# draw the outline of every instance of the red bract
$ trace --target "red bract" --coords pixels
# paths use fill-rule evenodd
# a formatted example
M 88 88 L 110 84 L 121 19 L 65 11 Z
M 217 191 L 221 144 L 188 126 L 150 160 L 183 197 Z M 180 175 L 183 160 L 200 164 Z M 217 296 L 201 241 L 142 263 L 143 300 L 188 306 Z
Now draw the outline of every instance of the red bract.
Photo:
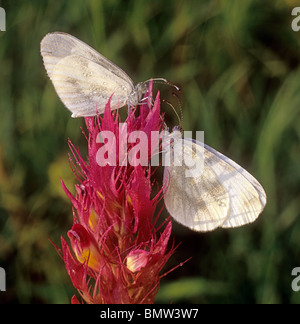
M 142 131 L 147 134 L 149 141 L 148 161 L 151 157 L 151 131 L 161 131 L 163 122 L 160 113 L 159 93 L 152 106 L 152 88 L 151 84 L 145 98 L 148 102 L 130 111 L 124 124 L 120 126 L 120 119 L 118 111 L 111 112 L 108 102 L 103 116 L 85 118 L 88 134 L 88 162 L 84 161 L 79 152 L 70 141 L 69 145 L 75 159 L 73 170 L 79 180 L 74 197 L 62 182 L 63 188 L 73 204 L 73 227 L 68 233 L 70 241 L 70 248 L 64 237 L 61 238 L 62 246 L 60 252 L 64 260 L 66 268 L 74 286 L 83 298 L 80 302 L 93 303 L 153 303 L 155 295 L 158 290 L 161 276 L 160 272 L 174 250 L 173 246 L 167 249 L 172 227 L 170 219 L 166 220 L 159 232 L 155 226 L 158 217 L 157 206 L 162 197 L 162 190 L 152 198 L 151 166 L 147 166 L 124 164 L 119 161 L 120 155 L 128 152 L 134 145 L 127 142 L 129 134 L 134 131 Z M 97 157 L 100 148 L 105 146 L 109 154 L 116 147 L 116 165 L 98 166 Z M 109 145 L 100 141 L 97 134 L 103 131 L 111 131 L 115 136 L 116 141 Z M 78 299 L 74 295 L 71 303 L 79 303 Z M 125 134 L 125 123 L 128 129 Z

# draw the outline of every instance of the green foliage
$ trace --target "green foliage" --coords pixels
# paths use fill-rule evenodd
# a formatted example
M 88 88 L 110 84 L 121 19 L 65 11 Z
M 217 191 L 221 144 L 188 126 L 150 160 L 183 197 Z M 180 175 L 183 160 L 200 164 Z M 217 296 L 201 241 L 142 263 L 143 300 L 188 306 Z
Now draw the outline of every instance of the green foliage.
M 69 168 L 67 137 L 85 153 L 86 143 L 79 127 L 84 124 L 82 119 L 71 119 L 69 111 L 63 107 L 46 75 L 39 51 L 40 40 L 48 32 L 63 31 L 71 34 L 89 44 L 125 70 L 136 83 L 153 77 L 164 77 L 181 87 L 185 130 L 204 130 L 206 143 L 230 157 L 251 172 L 265 187 L 268 197 L 267 208 L 255 223 L 239 229 L 221 230 L 205 234 L 198 234 L 174 225 L 175 242 L 182 242 L 170 263 L 170 268 L 193 256 L 191 260 L 163 279 L 156 302 L 233 303 L 300 303 L 300 294 L 291 290 L 291 270 L 300 264 L 300 148 L 299 144 L 300 136 L 300 34 L 291 30 L 291 10 L 298 4 L 291 0 L 261 1 L 257 0 L 231 1 L 206 0 L 172 1 L 145 0 L 31 1 L 0 1 L 7 14 L 7 32 L 0 32 L 0 264 L 7 271 L 7 291 L 0 294 L 0 302 L 23 303 L 68 303 L 74 291 L 62 263 L 49 239 L 59 245 L 61 235 L 65 236 L 72 223 L 71 205 L 60 187 L 61 177 L 72 190 L 75 180 Z M 178 123 L 169 105 L 163 105 L 168 125 L 172 128 Z M 159 84 L 163 97 L 178 107 L 177 99 L 172 97 L 170 88 Z

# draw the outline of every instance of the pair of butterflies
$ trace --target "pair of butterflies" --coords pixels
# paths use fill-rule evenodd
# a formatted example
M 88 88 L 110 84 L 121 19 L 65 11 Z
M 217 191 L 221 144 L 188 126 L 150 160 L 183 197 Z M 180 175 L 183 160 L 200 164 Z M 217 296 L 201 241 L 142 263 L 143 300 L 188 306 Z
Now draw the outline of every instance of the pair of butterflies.
M 164 199 L 167 210 L 175 220 L 195 231 L 204 232 L 213 230 L 219 227 L 227 228 L 240 226 L 253 222 L 262 211 L 266 203 L 266 194 L 260 183 L 243 168 L 227 157 L 208 146 L 200 142 L 182 138 L 180 131 L 174 130 L 172 134 L 173 142 L 164 149 L 175 157 L 164 169 Z M 72 36 L 65 33 L 56 32 L 48 34 L 44 37 L 41 43 L 41 52 L 45 67 L 58 95 L 67 108 L 72 112 L 72 117 L 85 117 L 103 113 L 106 103 L 113 92 L 114 94 L 110 102 L 112 111 L 126 105 L 135 106 L 139 103 L 147 89 L 147 82 L 141 82 L 135 86 L 129 76 L 121 69 L 85 43 Z M 177 161 L 182 156 L 176 155 L 175 147 L 179 145 L 183 147 L 184 154 L 193 158 L 197 166 L 197 160 L 202 168 L 200 173 Z M 186 177 L 187 171 L 196 172 L 195 176 Z M 203 152 L 198 154 L 194 152 Z

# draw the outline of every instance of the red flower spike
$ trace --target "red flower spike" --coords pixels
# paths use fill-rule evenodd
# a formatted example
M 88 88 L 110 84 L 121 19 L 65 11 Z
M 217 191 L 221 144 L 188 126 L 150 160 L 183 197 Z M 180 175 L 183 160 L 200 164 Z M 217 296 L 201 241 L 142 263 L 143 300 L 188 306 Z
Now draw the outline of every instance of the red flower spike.
M 170 219 L 166 220 L 164 228 L 160 234 L 154 225 L 161 211 L 157 215 L 156 208 L 158 203 L 162 197 L 162 189 L 155 197 L 151 198 L 152 189 L 150 160 L 153 153 L 151 149 L 151 132 L 161 133 L 163 122 L 160 112 L 159 92 L 152 106 L 152 85 L 151 83 L 142 105 L 131 109 L 125 122 L 121 125 L 118 111 L 111 112 L 109 100 L 106 106 L 103 116 L 85 118 L 88 134 L 88 163 L 82 158 L 78 149 L 69 141 L 69 145 L 74 158 L 72 162 L 72 169 L 80 183 L 75 187 L 76 193 L 74 197 L 62 181 L 62 187 L 73 204 L 73 227 L 68 233 L 70 241 L 70 248 L 65 240 L 61 239 L 62 249 L 57 251 L 63 256 L 66 268 L 73 284 L 83 300 L 78 300 L 76 296 L 71 298 L 71 303 L 152 303 L 159 287 L 161 277 L 160 272 L 174 251 L 173 247 L 167 248 L 171 233 L 172 225 Z M 148 144 L 148 153 L 143 162 L 141 151 L 134 156 L 135 143 L 128 141 L 130 134 L 137 131 L 141 131 L 147 136 Z M 143 163 L 137 165 L 125 163 L 130 154 Z M 104 141 L 99 138 L 99 132 L 113 135 L 113 141 Z M 106 165 L 99 166 L 99 156 L 103 153 L 101 161 L 107 161 Z M 156 135 L 155 142 L 159 144 L 160 137 Z M 115 164 L 111 163 L 115 159 Z

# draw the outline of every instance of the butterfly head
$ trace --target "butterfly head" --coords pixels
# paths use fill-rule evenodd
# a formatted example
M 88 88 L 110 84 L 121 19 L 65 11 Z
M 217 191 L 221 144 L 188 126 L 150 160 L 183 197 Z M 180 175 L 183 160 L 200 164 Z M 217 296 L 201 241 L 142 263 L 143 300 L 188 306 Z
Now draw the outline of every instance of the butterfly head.
M 148 88 L 148 84 L 145 82 L 140 82 L 134 87 L 132 91 L 128 97 L 128 105 L 131 106 L 136 106 L 142 101 L 143 95 L 147 92 Z

